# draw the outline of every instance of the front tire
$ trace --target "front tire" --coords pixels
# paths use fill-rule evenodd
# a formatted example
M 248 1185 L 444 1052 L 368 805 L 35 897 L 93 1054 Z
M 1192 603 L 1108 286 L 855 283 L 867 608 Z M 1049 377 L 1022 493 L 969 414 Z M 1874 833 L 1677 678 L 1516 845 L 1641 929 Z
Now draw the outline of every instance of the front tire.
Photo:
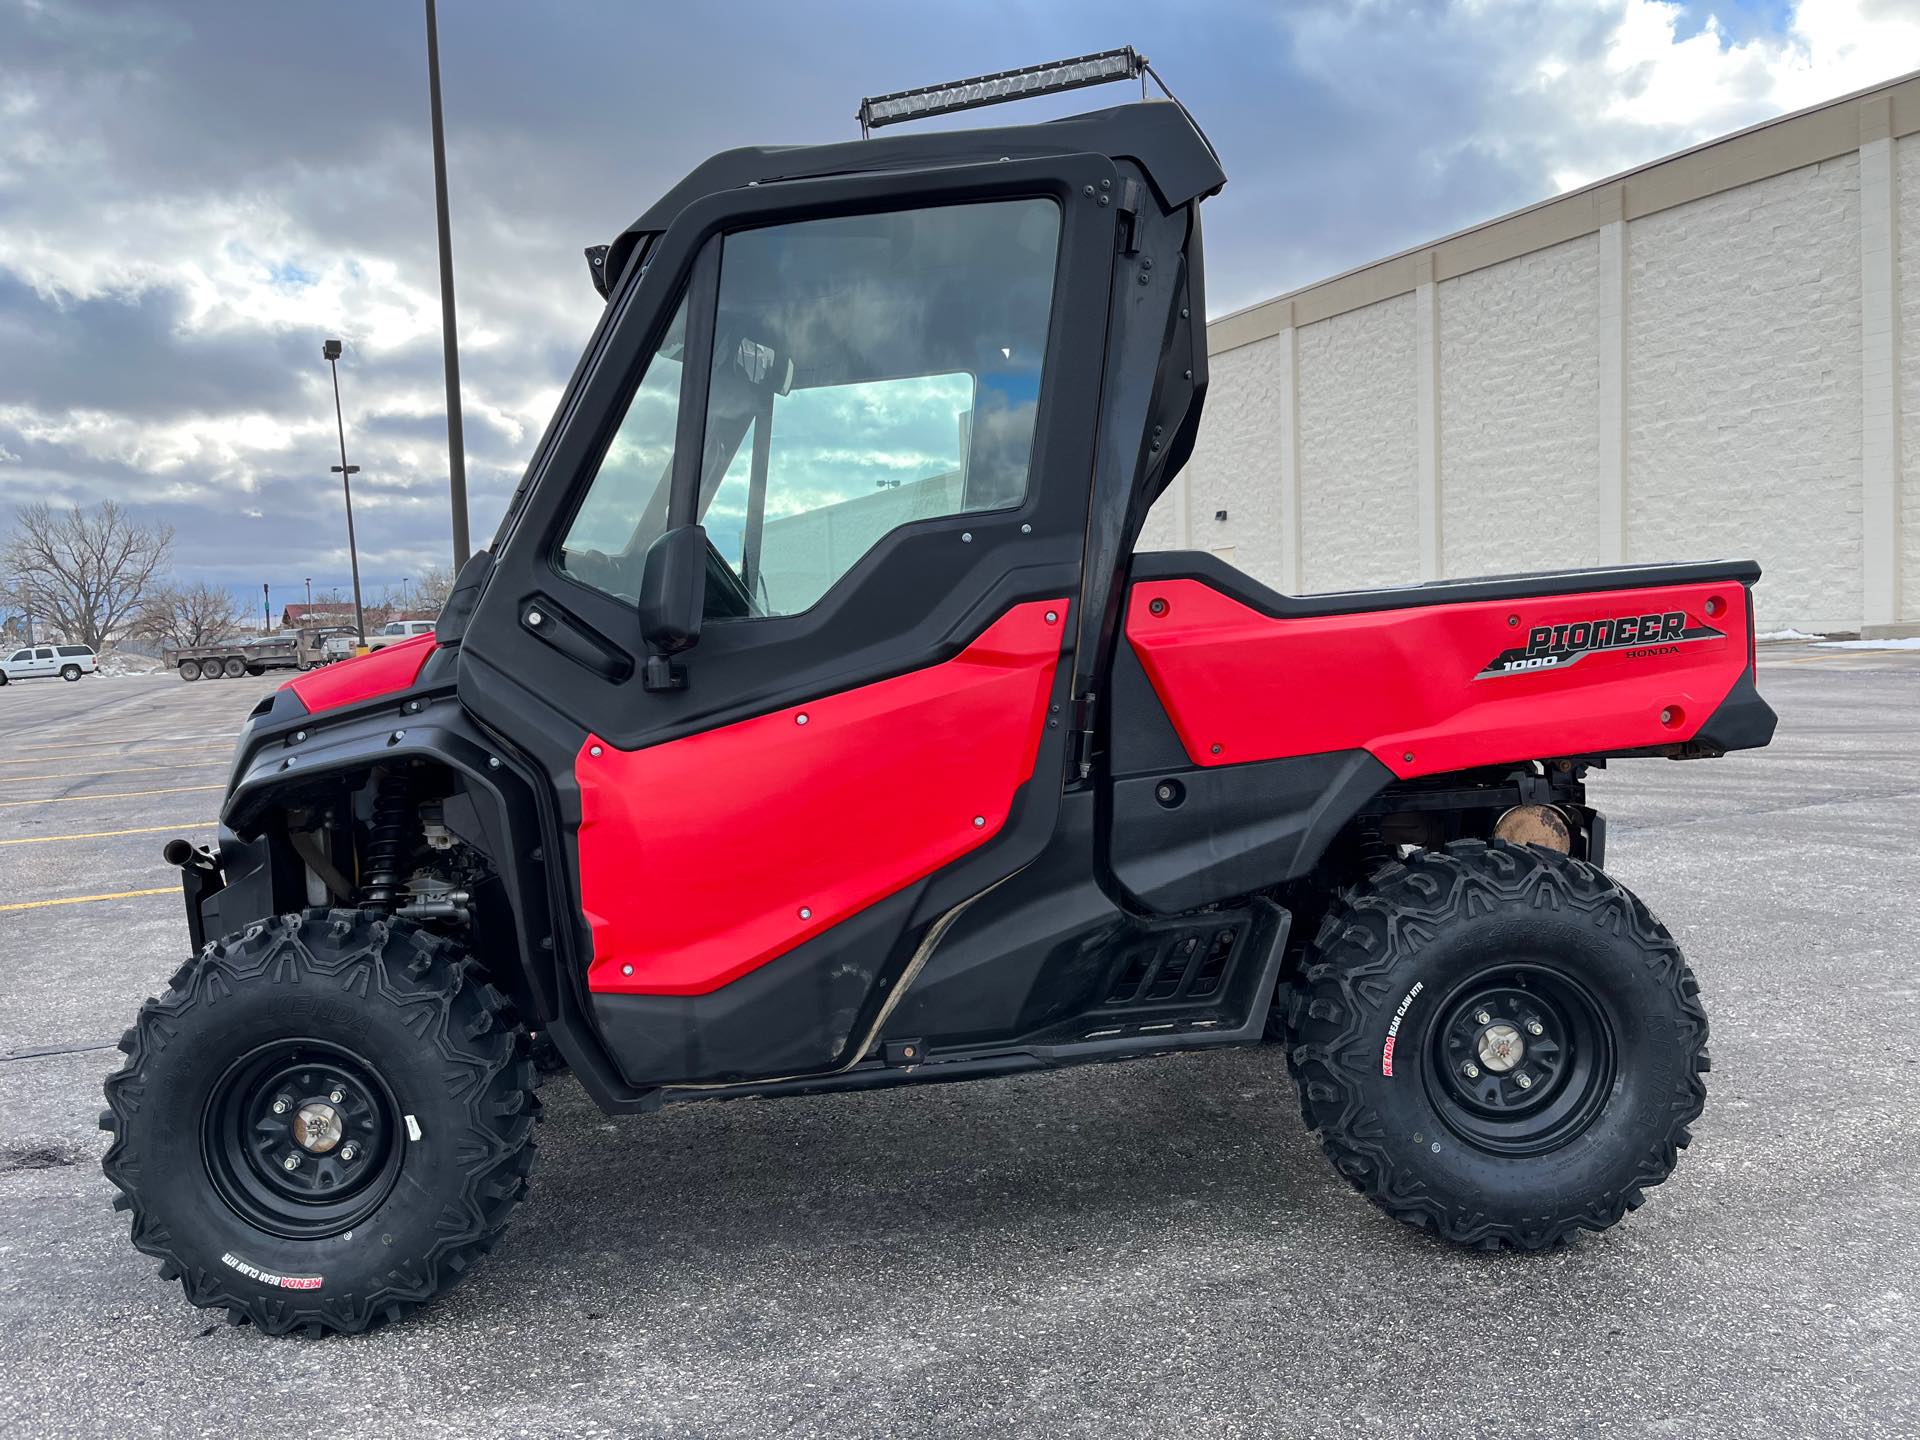
M 182 681 L 191 683 L 200 680 L 202 671 L 200 664 L 193 660 L 182 660 L 177 667 Z
M 197 1306 L 223 1308 L 271 1333 L 356 1333 L 401 1316 L 453 1288 L 480 1255 L 492 1249 L 526 1190 L 539 1108 L 526 1037 L 507 1001 L 447 939 L 367 911 L 313 911 L 266 920 L 209 947 L 177 972 L 164 995 L 147 1001 L 121 1041 L 127 1064 L 108 1079 L 101 1125 L 114 1136 L 103 1163 L 119 1209 L 132 1211 L 132 1239 Z
M 1694 979 L 1670 935 L 1633 894 L 1590 865 L 1544 849 L 1470 840 L 1386 867 L 1342 897 L 1319 929 L 1300 977 L 1282 992 L 1285 1034 L 1306 1120 L 1337 1169 L 1362 1193 L 1398 1219 L 1480 1248 L 1541 1249 L 1616 1223 L 1670 1173 L 1703 1106 L 1708 1024 Z

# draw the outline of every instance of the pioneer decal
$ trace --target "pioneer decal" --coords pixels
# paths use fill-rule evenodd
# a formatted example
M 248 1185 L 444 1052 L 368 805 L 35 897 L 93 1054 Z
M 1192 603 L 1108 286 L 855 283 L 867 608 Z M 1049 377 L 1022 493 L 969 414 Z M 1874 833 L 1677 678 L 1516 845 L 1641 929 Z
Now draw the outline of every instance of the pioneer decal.
M 1502 651 L 1475 678 L 1480 679 L 1568 667 L 1590 654 L 1606 651 L 1626 651 L 1629 658 L 1652 658 L 1671 653 L 1681 644 L 1711 639 L 1725 639 L 1724 633 L 1704 623 L 1691 624 L 1684 610 L 1608 617 L 1529 629 L 1525 646 Z

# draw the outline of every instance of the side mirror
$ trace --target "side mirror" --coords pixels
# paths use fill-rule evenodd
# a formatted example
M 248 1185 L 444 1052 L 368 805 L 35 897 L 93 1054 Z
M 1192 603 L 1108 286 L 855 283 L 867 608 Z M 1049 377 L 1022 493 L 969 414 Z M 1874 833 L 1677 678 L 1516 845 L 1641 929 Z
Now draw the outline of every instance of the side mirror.
M 705 599 L 707 537 L 703 526 L 696 524 L 669 529 L 650 545 L 645 559 L 637 605 L 642 638 L 652 652 L 643 669 L 643 686 L 649 690 L 683 688 L 685 675 L 669 658 L 699 643 Z

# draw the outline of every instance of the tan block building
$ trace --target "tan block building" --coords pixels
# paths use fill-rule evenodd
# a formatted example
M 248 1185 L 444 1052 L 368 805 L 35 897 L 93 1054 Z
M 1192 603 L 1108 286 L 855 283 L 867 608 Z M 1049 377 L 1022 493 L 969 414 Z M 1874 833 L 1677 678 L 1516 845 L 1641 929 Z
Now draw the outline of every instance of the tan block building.
M 1298 593 L 1526 569 L 1733 556 L 1758 558 L 1766 573 L 1757 593 L 1759 628 L 1920 636 L 1920 73 L 1737 133 L 1216 320 L 1208 326 L 1213 385 L 1194 458 L 1152 512 L 1140 549 L 1209 549 L 1280 590 Z

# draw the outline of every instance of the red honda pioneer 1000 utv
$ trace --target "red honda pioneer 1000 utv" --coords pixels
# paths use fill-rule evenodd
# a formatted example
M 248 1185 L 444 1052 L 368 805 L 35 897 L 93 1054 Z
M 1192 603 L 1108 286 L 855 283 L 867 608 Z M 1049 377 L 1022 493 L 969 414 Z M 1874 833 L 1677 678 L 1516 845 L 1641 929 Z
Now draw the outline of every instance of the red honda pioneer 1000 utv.
M 275 1331 L 359 1331 L 440 1295 L 501 1237 L 534 1161 L 536 1031 L 606 1110 L 949 1080 L 1209 1047 L 1276 1043 L 1338 1171 L 1391 1214 L 1467 1244 L 1540 1248 L 1615 1222 L 1669 1172 L 1703 1101 L 1707 1022 L 1680 950 L 1643 905 L 1602 870 L 1604 829 L 1584 782 L 1612 756 L 1702 757 L 1768 743 L 1775 719 L 1755 691 L 1747 562 L 1622 567 L 1289 598 L 1204 554 L 1134 554 L 1143 517 L 1190 454 L 1207 383 L 1199 208 L 1225 177 L 1185 110 L 1162 100 L 1031 125 L 725 153 L 703 164 L 589 261 L 607 307 L 491 548 L 466 566 L 435 634 L 294 679 L 255 709 L 241 734 L 216 848 L 176 842 L 194 954 L 125 1035 L 126 1066 L 107 1081 L 108 1173 L 140 1247 L 189 1295 Z M 1142 70 L 1125 52 L 866 103 L 869 125 Z

